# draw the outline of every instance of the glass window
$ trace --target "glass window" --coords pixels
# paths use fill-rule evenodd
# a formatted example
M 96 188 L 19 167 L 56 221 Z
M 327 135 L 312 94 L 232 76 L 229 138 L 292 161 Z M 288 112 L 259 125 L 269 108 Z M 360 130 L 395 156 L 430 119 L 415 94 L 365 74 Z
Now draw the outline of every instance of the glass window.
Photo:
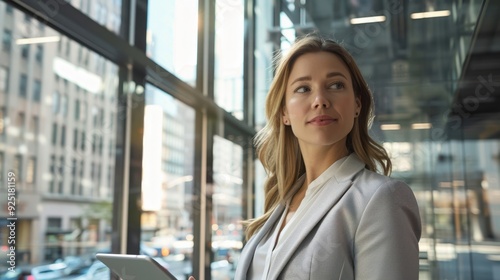
M 243 246 L 244 232 L 241 222 L 243 219 L 243 200 L 244 196 L 243 187 L 243 151 L 242 147 L 228 140 L 215 135 L 213 147 L 214 154 L 213 159 L 213 171 L 214 187 L 212 203 L 213 207 L 212 228 L 212 251 L 214 258 L 212 264 L 212 278 L 217 279 L 234 277 L 234 267 L 238 261 L 241 250 Z
M 66 125 L 62 125 L 61 130 L 61 139 L 60 143 L 61 147 L 65 148 L 66 138 Z
M 38 63 L 41 63 L 43 59 L 43 49 L 44 51 L 43 45 L 37 45 L 36 47 L 36 51 L 35 58 Z
M 198 0 L 174 0 L 170 1 L 158 0 L 149 0 L 148 5 L 147 34 L 147 56 L 154 60 L 160 66 L 192 86 L 196 85 L 198 20 Z M 167 78 L 169 74 L 164 72 L 163 77 Z
M 70 4 L 84 13 L 95 21 L 117 34 L 120 34 L 121 22 L 122 0 L 104 1 L 80 0 L 82 1 L 77 1 L 57 2 L 63 4 Z
M 115 154 L 105 151 L 89 156 L 73 150 L 74 130 L 78 130 L 76 137 L 81 139 L 82 129 L 91 135 L 97 132 L 90 124 L 86 125 L 75 120 L 76 110 L 73 100 L 83 98 L 81 93 L 77 93 L 76 85 L 90 93 L 105 91 L 106 96 L 116 96 L 118 92 L 118 76 L 119 68 L 108 60 L 103 59 L 106 66 L 102 74 L 95 74 L 95 64 L 82 65 L 78 63 L 76 56 L 65 56 L 65 42 L 58 51 L 58 44 L 51 42 L 28 45 L 32 50 L 33 67 L 23 67 L 21 55 L 23 46 L 12 43 L 11 35 L 4 26 L 15 26 L 17 30 L 29 28 L 33 37 L 43 37 L 62 36 L 58 32 L 48 26 L 37 28 L 38 21 L 31 17 L 31 25 L 26 25 L 20 11 L 16 10 L 14 16 L 4 17 L 0 16 L 0 33 L 3 33 L 3 51 L 6 44 L 14 48 L 11 52 L 0 51 L 0 104 L 0 134 L 5 130 L 2 124 L 9 125 L 9 131 L 0 138 L 0 164 L 0 173 L 5 177 L 5 169 L 15 169 L 19 180 L 17 186 L 21 190 L 32 188 L 37 191 L 18 191 L 17 198 L 22 204 L 17 210 L 18 223 L 16 227 L 16 267 L 34 267 L 53 263 L 57 260 L 69 261 L 71 257 L 83 258 L 110 248 L 114 177 L 102 181 L 92 194 L 93 187 L 89 172 L 79 173 L 93 161 L 101 163 L 96 171 L 97 176 L 104 177 L 114 165 Z M 97 106 L 107 115 L 118 108 L 117 98 L 104 101 L 86 97 L 87 106 Z M 103 144 L 107 147 L 110 140 L 116 133 L 116 124 L 113 128 L 99 129 Z M 75 217 L 80 217 L 84 229 L 81 233 L 77 233 L 69 221 Z M 5 231 L 3 225 L 0 234 L 0 242 L 7 245 Z M 15 86 L 6 87 L 6 76 L 10 76 L 15 82 Z M 34 54 L 43 52 L 43 59 L 36 63 Z M 75 172 L 81 176 L 74 176 L 73 168 L 75 158 L 79 168 Z M 7 197 L 6 191 L 0 187 L 0 197 Z M 78 46 L 79 43 L 66 38 L 70 45 Z M 13 65 L 20 66 L 6 68 L 5 62 L 9 62 Z M 0 278 L 4 279 L 4 270 L 0 268 Z M 29 127 L 23 137 L 19 137 L 24 129 Z M 98 55 L 86 49 L 93 57 Z M 7 123 L 7 111 L 10 115 L 9 123 Z M 5 264 L 5 254 L 0 259 Z M 74 180 L 77 190 L 72 189 Z M 19 113 L 24 113 L 22 122 Z M 5 220 L 3 216 L 0 212 L 0 220 Z M 3 5 L 0 14 L 4 15 Z M 32 133 L 40 137 L 32 137 Z M 10 96 L 15 98 L 3 98 Z
M 12 14 L 13 12 L 13 8 L 10 4 L 6 3 L 5 2 L 6 7 L 5 8 L 5 12 L 8 14 Z
M 27 87 L 28 79 L 26 74 L 22 74 L 20 75 L 19 90 L 19 96 L 26 98 L 27 96 Z
M 244 23 L 244 0 L 229 1 L 223 0 L 216 0 L 216 6 L 215 39 L 215 52 L 214 56 L 215 62 L 215 79 L 214 92 L 215 102 L 221 107 L 237 118 L 243 120 L 243 100 L 244 96 L 243 87 L 243 80 L 244 62 L 243 58 L 244 52 L 244 36 L 245 32 Z
M 29 49 L 30 45 L 26 44 L 22 44 L 24 45 L 21 45 L 21 57 L 24 59 L 28 59 L 29 57 Z
M 79 133 L 78 129 L 74 129 L 73 134 L 73 150 L 75 150 L 76 151 L 78 147 L 78 139 Z
M 38 102 L 40 102 L 41 98 L 42 86 L 40 80 L 35 80 L 33 86 L 33 101 Z
M 78 121 L 80 117 L 80 100 L 76 99 L 75 101 L 75 105 L 74 110 L 75 108 L 74 119 L 76 121 Z
M 26 183 L 30 184 L 34 184 L 35 183 L 36 173 L 36 157 L 33 156 L 28 160 L 26 176 Z
M 2 44 L 3 48 L 4 51 L 9 52 L 11 48 L 12 42 L 12 31 L 7 29 L 4 29 L 2 40 Z
M 8 87 L 9 71 L 7 67 L 4 67 L 0 66 L 0 92 L 4 92 L 2 93 L 8 92 Z
M 16 175 L 16 181 L 22 182 L 26 180 L 24 179 L 23 174 L 23 157 L 21 154 L 17 154 L 14 158 L 14 162 L 13 166 L 14 166 L 13 170 Z
M 6 108 L 4 107 L 0 107 L 0 137 L 4 138 L 2 137 L 5 135 L 6 129 Z
M 24 137 L 25 130 L 25 126 L 26 114 L 23 112 L 18 112 L 16 120 L 16 126 L 19 132 L 19 136 Z
M 68 107 L 68 99 L 66 95 L 64 93 L 61 97 L 60 101 L 60 105 L 61 115 L 65 117 L 66 115 L 67 117 Z
M 169 267 L 171 272 L 180 279 L 184 279 L 186 272 L 192 271 L 193 237 L 193 197 L 195 191 L 193 181 L 194 168 L 195 110 L 191 108 L 151 85 L 146 84 L 146 100 L 143 145 L 142 218 L 141 249 L 143 253 L 162 257 Z M 166 127 L 179 127 L 179 131 L 175 133 L 166 129 Z M 179 160 L 175 160 L 176 154 L 181 156 Z M 161 153 L 163 149 L 168 150 L 166 154 Z M 166 165 L 161 164 L 166 161 Z
M 56 145 L 57 143 L 58 129 L 58 125 L 57 123 L 53 123 L 52 128 L 52 145 Z
M 30 125 L 30 134 L 31 132 L 33 136 L 33 140 L 38 140 L 40 126 L 39 128 L 39 117 L 37 116 L 33 116 Z

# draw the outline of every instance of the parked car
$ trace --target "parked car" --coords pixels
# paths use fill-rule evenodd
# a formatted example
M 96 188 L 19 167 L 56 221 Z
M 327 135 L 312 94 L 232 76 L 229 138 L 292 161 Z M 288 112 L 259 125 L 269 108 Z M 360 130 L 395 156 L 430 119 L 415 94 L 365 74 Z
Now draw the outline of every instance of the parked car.
M 68 273 L 68 268 L 67 264 L 60 262 L 62 263 L 56 263 L 34 267 L 31 271 L 32 277 L 36 280 L 52 280 L 59 279 L 67 275 Z M 27 278 L 30 279 L 30 277 Z
M 63 278 L 59 279 L 60 280 L 110 280 L 110 272 L 109 268 L 99 261 L 96 261 L 89 266 L 83 267 L 73 271 L 67 276 Z
M 25 269 L 17 268 L 14 270 L 9 270 L 1 272 L 0 273 L 0 280 L 25 280 L 27 276 L 31 275 L 31 273 L 29 269 Z

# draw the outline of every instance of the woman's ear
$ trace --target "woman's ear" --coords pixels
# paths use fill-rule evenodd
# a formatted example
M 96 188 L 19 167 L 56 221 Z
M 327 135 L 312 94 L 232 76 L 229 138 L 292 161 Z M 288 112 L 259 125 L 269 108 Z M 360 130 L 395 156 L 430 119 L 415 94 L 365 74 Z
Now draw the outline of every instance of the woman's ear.
M 286 125 L 290 125 L 290 121 L 288 115 L 288 113 L 285 107 L 284 109 L 283 107 L 282 112 L 282 118 L 281 116 L 282 122 Z
M 361 109 L 361 101 L 359 97 L 356 97 L 355 100 L 356 104 L 355 109 L 355 115 L 356 117 L 360 115 Z

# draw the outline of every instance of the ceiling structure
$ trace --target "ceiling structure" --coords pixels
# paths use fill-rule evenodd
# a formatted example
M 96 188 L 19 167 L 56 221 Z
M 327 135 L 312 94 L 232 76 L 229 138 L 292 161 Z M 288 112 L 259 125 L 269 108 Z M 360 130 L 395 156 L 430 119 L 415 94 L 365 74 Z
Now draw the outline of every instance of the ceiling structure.
M 500 1 L 489 0 L 484 3 L 464 65 L 458 86 L 454 98 L 448 121 L 449 130 L 453 132 L 453 126 L 462 125 L 464 134 L 460 135 L 451 132 L 451 136 L 455 138 L 476 139 L 500 139 Z
M 375 0 L 313 1 L 283 0 L 281 9 L 292 20 L 297 36 L 315 30 L 341 41 L 354 56 L 374 95 L 376 116 L 373 131 L 392 141 L 406 141 L 416 136 L 427 139 L 432 137 L 429 129 L 426 133 L 411 131 L 415 124 L 431 124 L 433 128 L 442 128 L 448 138 L 485 139 L 500 138 L 500 26 L 500 1 L 488 0 L 422 0 L 418 1 L 402 0 Z M 402 133 L 379 130 L 385 125 L 398 125 Z M 434 17 L 430 16 L 429 12 L 442 13 Z M 296 7 L 303 7 L 302 13 L 298 13 Z M 360 23 L 365 19 L 372 22 Z M 475 91 L 479 86 L 482 91 Z

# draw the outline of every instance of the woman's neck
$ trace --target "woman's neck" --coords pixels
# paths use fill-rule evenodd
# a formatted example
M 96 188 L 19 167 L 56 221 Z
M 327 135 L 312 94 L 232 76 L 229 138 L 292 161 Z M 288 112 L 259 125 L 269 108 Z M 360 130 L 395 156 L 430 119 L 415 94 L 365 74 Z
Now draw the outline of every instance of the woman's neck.
M 345 146 L 343 149 L 332 149 L 334 148 L 326 149 L 318 149 L 314 151 L 308 151 L 302 154 L 305 166 L 306 176 L 304 184 L 307 186 L 313 181 L 317 178 L 327 169 L 334 163 L 338 160 L 344 157 L 349 155 L 349 152 Z

